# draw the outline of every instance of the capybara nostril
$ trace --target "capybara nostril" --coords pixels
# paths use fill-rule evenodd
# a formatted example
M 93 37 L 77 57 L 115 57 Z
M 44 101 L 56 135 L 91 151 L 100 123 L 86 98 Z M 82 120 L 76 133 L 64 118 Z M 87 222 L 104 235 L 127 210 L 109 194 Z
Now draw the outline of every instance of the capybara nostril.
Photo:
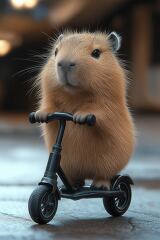
M 62 67 L 62 62 L 58 62 L 58 67 Z
M 77 65 L 73 62 L 71 62 L 69 66 L 71 67 L 75 67 Z
M 64 70 L 69 70 L 75 67 L 76 64 L 73 62 L 65 61 L 62 61 L 58 62 L 58 67 L 62 68 Z

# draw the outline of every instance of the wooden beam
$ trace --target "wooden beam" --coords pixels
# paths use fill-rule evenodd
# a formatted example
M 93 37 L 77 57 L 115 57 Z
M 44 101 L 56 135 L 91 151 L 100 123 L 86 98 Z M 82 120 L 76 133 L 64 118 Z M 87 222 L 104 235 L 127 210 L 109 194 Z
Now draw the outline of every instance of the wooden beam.
M 133 87 L 132 92 L 131 101 L 134 106 L 138 108 L 146 108 L 149 100 L 147 79 L 149 70 L 150 59 L 151 47 L 151 10 L 150 6 L 145 5 L 141 5 L 136 7 L 133 12 L 132 41 L 132 50 L 133 72 Z

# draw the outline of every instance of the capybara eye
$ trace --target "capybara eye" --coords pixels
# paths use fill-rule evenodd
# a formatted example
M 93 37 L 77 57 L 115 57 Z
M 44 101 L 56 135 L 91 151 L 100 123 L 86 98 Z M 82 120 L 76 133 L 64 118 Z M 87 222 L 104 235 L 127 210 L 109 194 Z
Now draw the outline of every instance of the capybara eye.
M 58 48 L 56 48 L 55 51 L 55 58 L 58 52 Z
M 102 52 L 98 49 L 94 49 L 92 53 L 91 52 L 91 56 L 95 58 L 99 58 L 101 53 Z

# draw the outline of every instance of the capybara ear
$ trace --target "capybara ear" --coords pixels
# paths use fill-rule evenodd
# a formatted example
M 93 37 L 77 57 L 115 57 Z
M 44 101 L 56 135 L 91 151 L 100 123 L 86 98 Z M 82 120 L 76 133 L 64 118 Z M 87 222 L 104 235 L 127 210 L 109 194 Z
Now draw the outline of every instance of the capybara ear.
M 111 43 L 112 48 L 114 52 L 118 51 L 120 49 L 121 45 L 121 37 L 115 32 L 111 32 L 108 36 L 108 38 Z
M 57 40 L 58 42 L 61 41 L 64 36 L 63 34 L 60 34 Z

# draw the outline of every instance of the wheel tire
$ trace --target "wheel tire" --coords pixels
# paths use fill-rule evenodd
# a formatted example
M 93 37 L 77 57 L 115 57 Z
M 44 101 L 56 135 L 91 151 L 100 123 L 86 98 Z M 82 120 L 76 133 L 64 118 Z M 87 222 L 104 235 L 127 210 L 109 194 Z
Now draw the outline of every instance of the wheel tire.
M 33 221 L 40 224 L 45 224 L 52 220 L 54 216 L 56 213 L 58 205 L 58 196 L 57 192 L 53 192 L 52 190 L 53 189 L 48 186 L 44 185 L 40 185 L 33 191 L 29 199 L 28 206 L 29 213 Z
M 111 189 L 113 191 L 121 190 L 125 192 L 125 196 L 115 197 L 107 197 L 103 198 L 103 204 L 105 209 L 110 215 L 115 216 L 120 216 L 124 214 L 128 209 L 130 205 L 132 193 L 131 192 L 131 187 L 129 182 L 123 177 L 119 177 L 118 180 L 117 178 L 113 184 L 112 182 Z

